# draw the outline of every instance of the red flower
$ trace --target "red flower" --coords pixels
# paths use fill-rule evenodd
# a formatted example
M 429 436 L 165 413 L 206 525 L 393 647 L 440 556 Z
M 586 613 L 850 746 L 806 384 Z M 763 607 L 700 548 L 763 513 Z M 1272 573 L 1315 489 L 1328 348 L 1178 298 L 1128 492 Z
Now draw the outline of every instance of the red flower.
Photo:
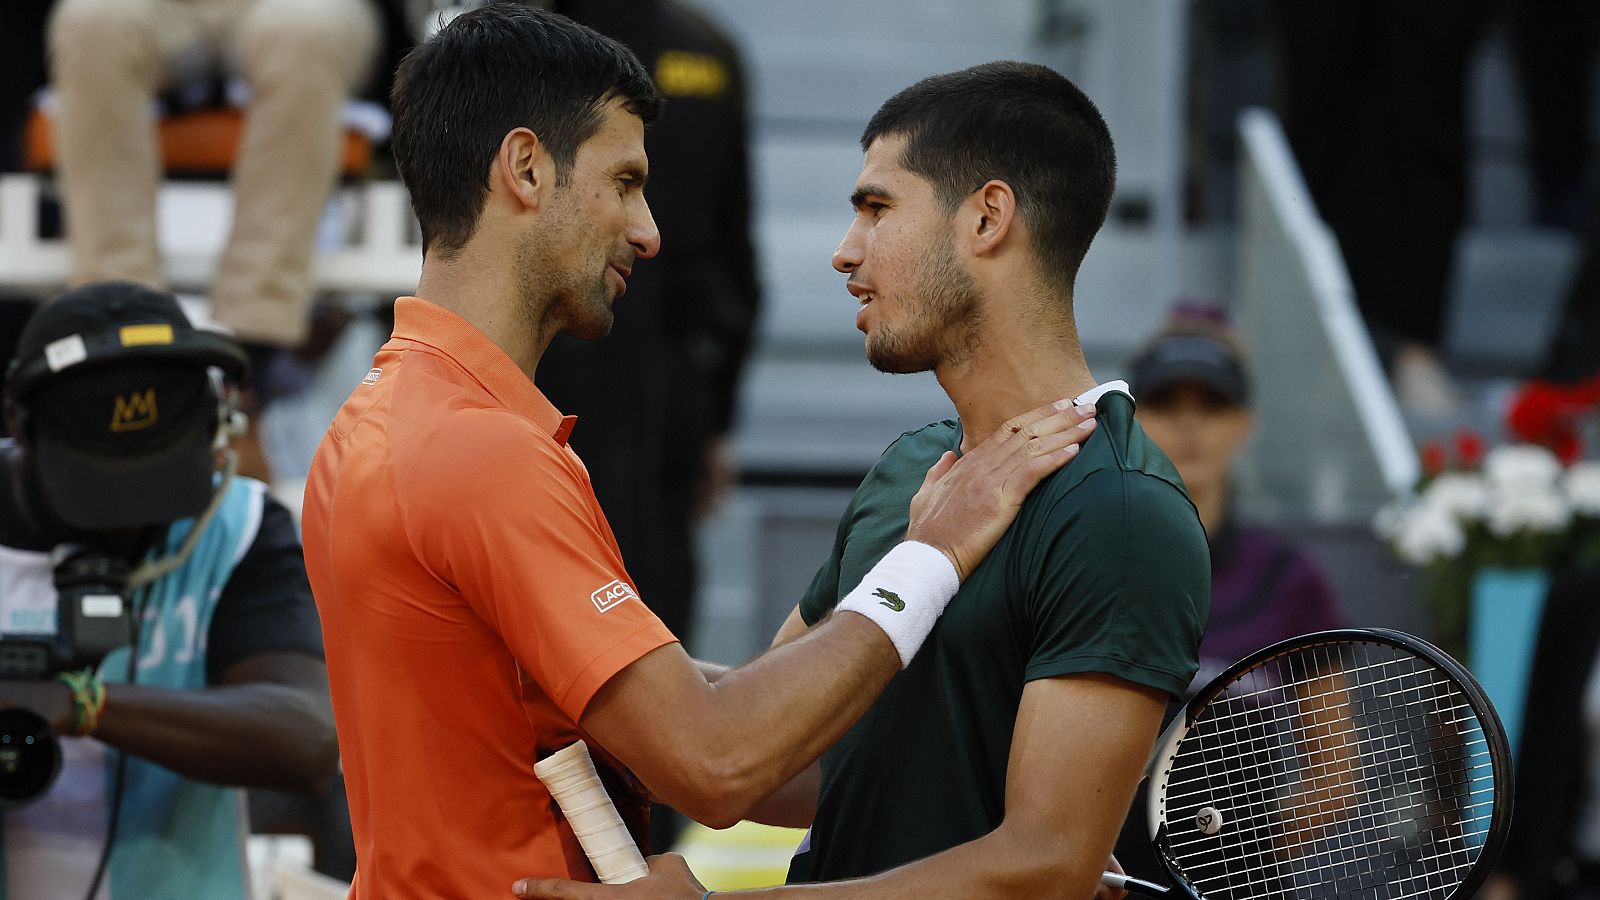
M 1582 452 L 1577 430 L 1577 419 L 1593 410 L 1595 402 L 1590 396 L 1590 385 L 1568 388 L 1537 380 L 1528 383 L 1512 400 L 1507 415 L 1506 427 L 1516 439 L 1548 447 L 1565 461 L 1576 459 Z M 1595 383 L 1595 389 L 1600 389 L 1600 383 Z
M 1437 475 L 1444 470 L 1448 462 L 1446 452 L 1443 446 L 1435 441 L 1429 441 L 1422 446 L 1420 454 L 1422 470 L 1425 476 Z
M 1464 428 L 1457 431 L 1454 439 L 1456 456 L 1458 466 L 1464 469 L 1476 469 L 1481 467 L 1485 453 L 1485 441 L 1480 435 L 1469 429 Z

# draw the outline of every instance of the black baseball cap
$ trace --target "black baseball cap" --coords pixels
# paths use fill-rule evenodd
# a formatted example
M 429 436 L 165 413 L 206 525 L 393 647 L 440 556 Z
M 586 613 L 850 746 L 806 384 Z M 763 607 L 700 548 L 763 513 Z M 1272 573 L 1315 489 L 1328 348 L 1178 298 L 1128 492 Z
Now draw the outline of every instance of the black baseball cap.
M 162 524 L 201 513 L 213 495 L 213 444 L 218 423 L 216 400 L 207 369 L 214 366 L 236 380 L 242 379 L 246 365 L 242 350 L 222 336 L 194 329 L 173 295 L 128 282 L 101 282 L 70 290 L 39 309 L 22 329 L 16 358 L 7 375 L 6 392 L 45 498 L 55 514 L 68 525 L 90 531 Z
M 1178 332 L 1160 335 L 1142 350 L 1131 366 L 1130 385 L 1136 397 L 1150 397 L 1180 384 L 1194 384 L 1211 391 L 1230 404 L 1237 406 L 1247 405 L 1250 392 L 1249 379 L 1242 360 L 1236 349 L 1226 341 L 1204 333 Z

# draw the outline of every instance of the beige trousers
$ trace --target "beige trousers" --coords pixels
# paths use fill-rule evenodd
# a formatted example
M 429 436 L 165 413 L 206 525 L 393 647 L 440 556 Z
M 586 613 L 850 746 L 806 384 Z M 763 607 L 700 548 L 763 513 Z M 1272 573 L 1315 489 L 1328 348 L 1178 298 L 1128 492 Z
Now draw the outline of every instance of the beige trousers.
M 155 215 L 160 169 L 151 100 L 164 85 L 216 66 L 242 75 L 252 89 L 243 137 L 231 177 L 235 200 L 234 222 L 210 292 L 215 316 L 246 340 L 292 345 L 305 339 L 311 295 L 310 260 L 316 226 L 337 179 L 343 136 L 341 107 L 370 71 L 377 49 L 379 25 L 367 0 L 61 0 L 50 26 L 51 76 L 59 107 L 56 118 L 57 166 L 64 198 L 73 283 L 123 278 L 162 286 Z

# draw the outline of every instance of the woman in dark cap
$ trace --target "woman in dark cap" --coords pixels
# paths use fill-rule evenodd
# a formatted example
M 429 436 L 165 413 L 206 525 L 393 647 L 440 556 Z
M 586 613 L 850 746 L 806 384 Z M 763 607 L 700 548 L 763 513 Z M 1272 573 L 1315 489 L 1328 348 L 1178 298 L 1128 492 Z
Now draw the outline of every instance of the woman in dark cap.
M 1236 660 L 1279 639 L 1340 626 L 1345 622 L 1327 581 L 1313 558 L 1271 531 L 1238 522 L 1231 503 L 1231 471 L 1253 430 L 1249 379 L 1240 342 L 1219 310 L 1182 304 L 1134 360 L 1129 381 L 1138 405 L 1138 419 L 1148 434 L 1172 458 L 1205 527 L 1212 555 L 1211 618 L 1201 648 L 1201 665 L 1194 686 L 1202 685 Z

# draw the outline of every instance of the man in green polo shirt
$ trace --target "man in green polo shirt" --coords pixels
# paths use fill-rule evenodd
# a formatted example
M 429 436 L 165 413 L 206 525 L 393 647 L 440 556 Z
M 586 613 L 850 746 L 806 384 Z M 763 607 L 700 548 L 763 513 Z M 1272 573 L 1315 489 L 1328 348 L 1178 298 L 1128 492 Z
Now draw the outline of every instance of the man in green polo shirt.
M 785 643 L 819 623 L 906 531 L 908 504 L 930 466 L 1050 396 L 1072 396 L 1097 408 L 1097 427 L 1075 461 L 1036 487 L 1008 532 L 962 586 L 919 655 L 819 764 L 771 797 L 758 812 L 760 821 L 813 827 L 791 866 L 790 885 L 768 893 L 877 898 L 1092 896 L 1150 751 L 1168 698 L 1181 696 L 1194 672 L 1209 605 L 1209 555 L 1202 526 L 1174 467 L 1138 425 L 1124 383 L 1097 385 L 1082 355 L 1072 311 L 1076 269 L 1109 210 L 1116 166 L 1109 132 L 1091 101 L 1060 74 L 1030 63 L 993 63 L 920 81 L 883 104 L 861 138 L 867 158 L 851 199 L 856 214 L 833 259 L 846 275 L 871 364 L 886 372 L 934 371 L 960 417 L 902 435 L 870 471 L 840 521 L 834 548 L 774 643 Z M 678 857 L 653 857 L 652 876 L 617 889 L 539 882 L 523 886 L 521 897 L 700 897 L 703 893 Z

